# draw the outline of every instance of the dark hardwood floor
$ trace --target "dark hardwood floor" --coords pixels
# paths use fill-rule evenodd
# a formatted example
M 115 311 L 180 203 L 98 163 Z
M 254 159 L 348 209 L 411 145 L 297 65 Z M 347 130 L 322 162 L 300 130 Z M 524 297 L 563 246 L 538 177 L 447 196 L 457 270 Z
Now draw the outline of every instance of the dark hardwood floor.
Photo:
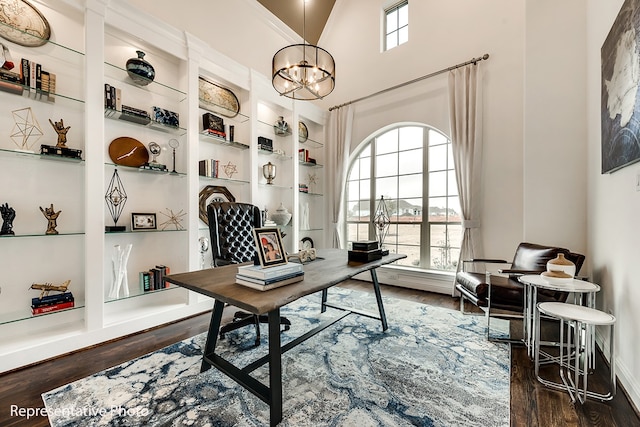
M 57 387 L 203 332 L 208 328 L 210 313 L 206 313 L 187 319 L 83 350 L 16 371 L 0 375 L 0 426 L 49 426 L 45 416 L 36 416 L 29 419 L 15 414 L 15 408 L 43 408 L 41 394 Z M 533 427 L 574 426 L 580 427 L 595 426 L 640 426 L 640 418 L 619 385 L 616 397 L 610 402 L 602 403 L 590 400 L 583 405 L 572 405 L 567 393 L 547 389 L 535 380 L 532 363 L 523 347 L 513 346 L 511 360 L 511 425 Z M 383 295 L 459 310 L 459 300 L 443 295 L 383 285 Z M 590 387 L 601 388 L 608 384 L 609 369 L 600 356 L 596 370 L 589 378 Z M 370 283 L 351 281 L 342 285 L 350 288 L 370 291 Z

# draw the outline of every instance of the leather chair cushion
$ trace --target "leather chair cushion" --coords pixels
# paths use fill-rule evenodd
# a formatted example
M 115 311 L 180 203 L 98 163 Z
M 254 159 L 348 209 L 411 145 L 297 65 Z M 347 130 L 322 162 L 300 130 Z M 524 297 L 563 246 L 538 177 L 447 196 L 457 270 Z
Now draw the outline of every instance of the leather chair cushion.
M 252 205 L 237 203 L 210 203 L 207 208 L 212 244 L 212 251 L 217 261 L 223 260 L 220 264 L 229 263 L 241 263 L 252 261 L 255 255 L 255 243 L 252 232 L 257 216 L 259 221 L 260 214 L 258 208 Z

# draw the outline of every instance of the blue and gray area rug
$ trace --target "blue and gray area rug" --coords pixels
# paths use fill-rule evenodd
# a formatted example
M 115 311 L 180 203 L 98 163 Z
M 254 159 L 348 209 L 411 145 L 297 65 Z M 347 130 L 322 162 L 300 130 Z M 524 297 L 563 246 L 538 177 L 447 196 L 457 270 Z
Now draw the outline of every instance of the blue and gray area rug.
M 462 315 L 456 311 L 385 297 L 385 307 L 390 329 L 382 333 L 379 321 L 353 314 L 283 355 L 283 385 L 284 401 L 282 426 L 509 426 L 509 349 L 507 345 L 488 342 L 484 336 L 484 319 L 480 316 Z M 269 426 L 268 406 L 215 369 L 199 374 L 204 334 L 181 342 L 43 394 L 52 427 L 71 426 Z M 294 302 L 281 311 L 292 321 L 292 329 L 282 334 L 283 343 L 301 335 L 322 320 L 336 314 L 335 309 L 319 314 L 320 295 L 314 295 Z M 263 344 L 253 348 L 254 330 L 250 327 L 229 334 L 219 345 L 226 359 L 241 367 L 266 353 L 267 328 L 263 327 Z M 376 310 L 375 298 L 370 294 L 333 287 L 328 301 Z M 268 384 L 268 365 L 253 372 L 263 383 Z

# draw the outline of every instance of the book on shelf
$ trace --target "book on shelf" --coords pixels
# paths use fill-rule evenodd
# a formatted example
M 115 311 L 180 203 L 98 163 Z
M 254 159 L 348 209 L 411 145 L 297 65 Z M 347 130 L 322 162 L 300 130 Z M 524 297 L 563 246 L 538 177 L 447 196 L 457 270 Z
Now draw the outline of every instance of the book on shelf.
M 199 160 L 199 175 L 214 178 L 219 178 L 219 161 L 214 159 Z
M 63 302 L 56 304 L 46 306 L 36 307 L 32 307 L 32 314 L 37 315 L 35 314 L 40 314 L 52 312 L 66 309 L 75 307 L 74 301 L 69 301 L 67 302 Z
M 246 265 L 238 267 L 238 275 L 255 278 L 262 280 L 266 280 L 281 277 L 300 272 L 303 272 L 303 265 L 299 263 L 288 262 L 284 264 L 271 267 L 263 268 L 259 265 Z
M 162 265 L 156 265 L 155 267 L 145 271 L 139 272 L 139 280 L 141 289 L 143 292 L 147 292 L 161 289 L 170 287 L 170 283 L 165 280 L 165 278 L 170 272 L 170 268 L 166 266 Z
M 42 298 L 38 297 L 32 298 L 32 302 L 31 304 L 32 308 L 39 307 L 56 304 L 64 302 L 74 301 L 74 295 L 69 291 L 57 294 L 44 296 Z
M 248 287 L 261 291 L 265 291 L 287 285 L 299 282 L 304 280 L 304 272 L 297 272 L 297 273 L 286 275 L 275 279 L 261 280 L 246 276 L 236 275 L 236 283 Z
M 204 129 L 203 132 L 203 134 L 219 138 L 227 140 L 226 139 L 227 135 L 224 131 L 220 131 L 209 129 Z

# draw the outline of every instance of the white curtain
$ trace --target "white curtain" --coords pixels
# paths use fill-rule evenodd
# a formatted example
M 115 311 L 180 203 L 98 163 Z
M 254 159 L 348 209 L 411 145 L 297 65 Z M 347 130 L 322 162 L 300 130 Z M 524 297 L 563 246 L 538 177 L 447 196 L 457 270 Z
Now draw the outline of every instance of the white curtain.
M 351 143 L 351 139 L 354 113 L 351 105 L 333 110 L 330 114 L 328 142 L 329 161 L 328 168 L 330 179 L 328 180 L 332 185 L 329 203 L 333 230 L 332 247 L 337 248 L 341 248 L 341 240 L 340 233 L 343 222 L 341 215 L 346 181 L 346 173 L 348 165 L 348 159 Z
M 458 263 L 458 270 L 462 269 L 462 260 L 482 257 L 481 209 L 482 147 L 482 79 L 480 63 L 476 63 L 452 70 L 449 75 L 449 102 L 452 148 L 458 189 L 463 218 L 462 222 L 463 232 L 460 256 Z

